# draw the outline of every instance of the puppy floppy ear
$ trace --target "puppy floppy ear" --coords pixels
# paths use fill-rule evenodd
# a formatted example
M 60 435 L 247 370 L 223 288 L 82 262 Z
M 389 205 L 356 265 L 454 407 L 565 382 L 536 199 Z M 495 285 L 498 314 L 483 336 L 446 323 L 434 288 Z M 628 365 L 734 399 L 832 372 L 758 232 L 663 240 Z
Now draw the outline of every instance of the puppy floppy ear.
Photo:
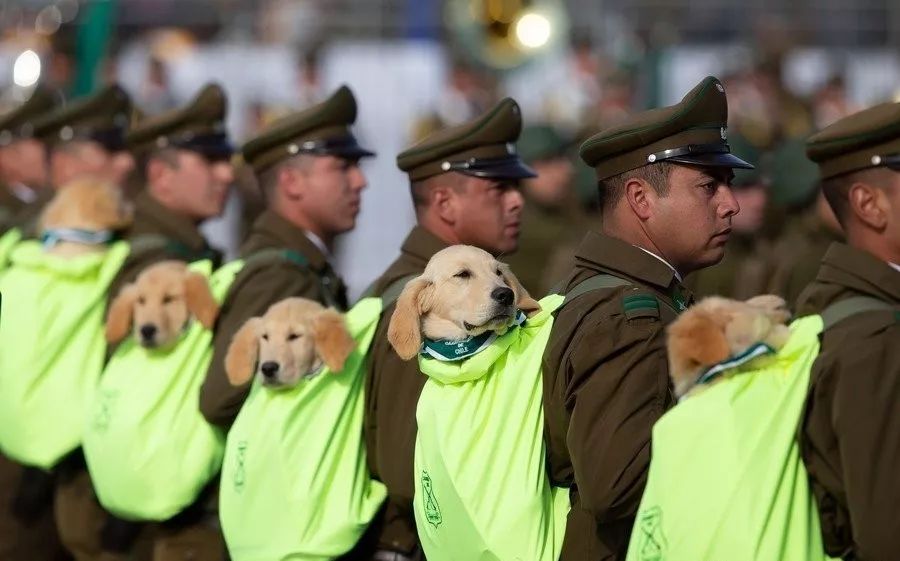
M 121 341 L 128 335 L 131 330 L 135 303 L 137 299 L 137 288 L 132 284 L 128 284 L 122 288 L 110 305 L 107 315 L 106 328 L 105 333 L 107 342 L 112 343 L 117 343 Z
M 206 329 L 212 329 L 219 311 L 219 307 L 210 290 L 207 278 L 200 274 L 195 272 L 187 272 L 184 279 L 185 297 L 185 302 L 188 310 Z
M 421 315 L 428 311 L 430 304 L 431 282 L 421 277 L 409 281 L 404 288 L 398 299 L 389 324 L 388 333 L 388 340 L 395 351 L 403 360 L 409 360 L 416 356 L 422 346 L 422 339 L 420 321 Z
M 355 343 L 348 331 L 342 315 L 331 309 L 327 309 L 316 315 L 313 321 L 313 336 L 317 355 L 325 364 L 331 372 L 336 373 L 342 370 L 347 359 L 355 347 Z
M 230 383 L 234 386 L 244 385 L 251 379 L 256 369 L 259 350 L 259 339 L 263 326 L 263 320 L 257 317 L 249 320 L 239 329 L 232 339 L 225 357 L 225 370 Z
M 529 316 L 533 315 L 541 310 L 540 304 L 532 298 L 517 278 L 512 272 L 510 267 L 506 264 L 500 263 L 500 270 L 506 284 L 513 290 L 517 308 L 524 312 Z
M 702 369 L 727 359 L 731 353 L 725 334 L 709 314 L 700 309 L 694 309 L 684 313 L 668 328 L 668 338 L 667 345 L 670 377 L 673 381 L 675 392 L 679 397 L 688 391 Z

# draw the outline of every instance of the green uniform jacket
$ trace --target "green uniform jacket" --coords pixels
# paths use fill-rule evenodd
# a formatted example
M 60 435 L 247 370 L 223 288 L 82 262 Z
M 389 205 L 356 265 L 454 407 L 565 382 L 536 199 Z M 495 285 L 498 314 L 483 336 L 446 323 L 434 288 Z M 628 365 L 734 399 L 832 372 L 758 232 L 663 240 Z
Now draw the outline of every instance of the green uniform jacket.
M 141 272 L 149 266 L 164 260 L 178 260 L 188 262 L 210 258 L 216 267 L 222 256 L 210 247 L 200 232 L 196 224 L 187 219 L 176 214 L 158 202 L 144 190 L 136 196 L 133 224 L 123 236 L 130 242 L 151 236 L 160 238 L 165 242 L 147 249 L 135 248 L 112 283 L 109 292 L 110 300 L 115 297 L 124 285 L 134 281 Z
M 251 383 L 238 387 L 231 386 L 224 371 L 224 359 L 233 336 L 244 323 L 251 318 L 263 315 L 271 305 L 289 297 L 304 297 L 343 311 L 347 309 L 346 286 L 333 270 L 326 257 L 307 237 L 303 230 L 295 226 L 271 210 L 259 215 L 241 249 L 240 254 L 243 259 L 265 249 L 279 249 L 290 250 L 304 257 L 308 265 L 301 266 L 287 258 L 264 267 L 254 267 L 237 275 L 222 305 L 213 338 L 214 352 L 200 395 L 200 410 L 210 423 L 224 427 L 232 424 L 250 391 Z
M 819 356 L 812 369 L 810 387 L 800 433 L 801 454 L 808 470 L 820 513 L 822 531 L 827 554 L 866 561 L 896 559 L 898 538 L 900 534 L 900 415 L 896 399 L 900 392 L 900 314 L 889 311 L 872 311 L 855 315 L 835 325 L 824 334 Z M 816 278 L 804 292 L 798 304 L 800 314 L 817 313 L 832 303 L 854 296 L 871 296 L 900 307 L 900 272 L 865 252 L 837 243 L 829 248 Z
M 633 285 L 591 291 L 571 301 L 558 314 L 544 357 L 544 403 L 550 482 L 560 486 L 571 486 L 571 506 L 560 561 L 612 560 L 625 559 L 631 531 L 647 477 L 650 457 L 651 429 L 660 416 L 676 402 L 669 381 L 665 343 L 665 326 L 676 318 L 676 300 L 689 305 L 692 297 L 683 290 L 673 270 L 654 256 L 617 239 L 592 232 L 587 234 L 576 254 L 575 266 L 566 283 L 565 293 L 586 279 L 605 272 L 630 281 Z
M 383 482 L 388 490 L 388 498 L 380 521 L 376 521 L 379 547 L 408 555 L 416 550 L 418 543 L 413 507 L 414 485 L 414 451 L 416 436 L 416 409 L 421 392 L 427 379 L 420 371 L 416 360 L 404 361 L 398 357 L 387 340 L 388 324 L 395 308 L 392 304 L 383 312 L 369 352 L 366 379 L 365 436 L 368 460 L 373 477 Z M 401 254 L 375 282 L 372 288 L 373 295 L 380 296 L 393 282 L 408 276 L 422 274 L 430 258 L 448 245 L 421 227 L 414 227 L 401 247 Z

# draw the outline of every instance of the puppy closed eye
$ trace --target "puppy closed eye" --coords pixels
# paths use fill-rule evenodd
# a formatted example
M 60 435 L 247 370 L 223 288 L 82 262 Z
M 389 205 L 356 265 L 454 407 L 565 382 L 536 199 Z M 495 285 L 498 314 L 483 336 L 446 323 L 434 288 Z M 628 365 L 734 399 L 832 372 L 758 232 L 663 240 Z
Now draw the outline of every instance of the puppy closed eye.
M 142 305 L 141 306 L 145 305 L 146 301 L 144 297 L 143 296 L 139 296 L 137 300 L 138 305 Z
M 263 340 L 268 341 L 269 339 L 269 338 L 268 334 L 263 334 L 262 337 Z
M 165 295 L 162 300 L 163 305 L 169 304 L 175 301 L 174 297 L 170 295 Z
M 302 336 L 301 334 L 291 333 L 287 336 L 287 340 L 289 341 L 293 341 L 298 339 Z
M 471 271 L 465 269 L 453 275 L 456 278 L 465 279 L 469 279 L 472 275 Z

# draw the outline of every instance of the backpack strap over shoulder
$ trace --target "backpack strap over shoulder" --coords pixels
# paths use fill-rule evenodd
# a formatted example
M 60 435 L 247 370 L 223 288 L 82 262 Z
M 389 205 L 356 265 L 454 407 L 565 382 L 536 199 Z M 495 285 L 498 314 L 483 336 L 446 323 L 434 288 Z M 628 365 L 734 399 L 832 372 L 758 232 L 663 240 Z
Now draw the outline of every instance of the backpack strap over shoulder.
M 634 294 L 629 294 L 624 297 L 623 302 L 626 318 L 631 319 L 638 317 L 659 317 L 664 313 L 670 316 L 673 311 L 676 317 L 682 310 L 663 300 L 666 312 L 661 311 L 660 300 L 651 291 L 644 291 Z M 597 290 L 634 286 L 634 283 L 626 279 L 607 273 L 602 273 L 582 281 L 566 294 L 563 303 L 558 307 L 557 312 L 575 299 L 587 293 Z M 677 289 L 673 299 L 677 302 L 681 301 L 680 291 Z
M 135 237 L 135 238 L 129 241 L 129 249 L 131 258 L 141 257 L 145 254 L 157 251 L 162 251 L 166 249 L 168 245 L 168 241 L 164 236 L 152 234 L 148 234 Z
M 560 306 L 561 309 L 573 300 L 585 294 L 596 290 L 631 286 L 633 283 L 625 279 L 606 273 L 602 273 L 582 281 L 566 294 L 563 302 Z
M 820 314 L 823 320 L 824 330 L 826 331 L 842 321 L 858 314 L 873 311 L 898 311 L 898 307 L 882 300 L 876 298 L 864 296 L 855 296 L 837 302 L 829 306 Z
M 254 269 L 281 262 L 285 262 L 293 264 L 300 268 L 306 269 L 309 265 L 309 261 L 300 253 L 292 250 L 276 248 L 267 248 L 254 253 L 244 259 L 244 265 L 243 270 Z

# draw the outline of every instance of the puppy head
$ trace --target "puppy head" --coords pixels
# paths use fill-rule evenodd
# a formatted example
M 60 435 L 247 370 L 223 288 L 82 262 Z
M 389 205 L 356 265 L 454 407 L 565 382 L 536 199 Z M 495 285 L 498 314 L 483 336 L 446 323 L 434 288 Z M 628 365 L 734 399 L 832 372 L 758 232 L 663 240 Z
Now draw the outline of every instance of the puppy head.
M 303 379 L 315 373 L 323 364 L 333 372 L 340 372 L 355 345 L 340 314 L 313 301 L 301 298 L 290 298 L 272 305 L 262 318 L 252 318 L 236 333 L 226 354 L 225 365 L 230 382 L 235 386 L 245 384 L 256 374 L 263 385 L 275 388 L 293 387 Z
M 744 302 L 717 297 L 708 297 L 681 315 L 668 329 L 668 352 L 670 375 L 673 381 L 676 393 L 679 397 L 689 391 L 701 373 L 711 366 L 744 352 L 754 344 L 762 342 L 777 350 L 783 346 L 789 335 L 789 328 L 784 324 L 790 317 L 783 299 L 773 296 L 761 296 Z
M 113 184 L 91 179 L 81 179 L 70 183 L 58 190 L 41 215 L 40 224 L 42 230 L 68 228 L 92 231 L 115 231 L 124 229 L 131 224 L 133 211 L 131 205 L 125 200 L 121 189 Z
M 668 329 L 668 341 L 667 345 L 670 377 L 672 378 L 676 396 L 682 396 L 690 389 L 704 369 L 730 357 L 730 350 L 724 334 L 723 325 L 714 314 L 701 308 L 699 304 L 684 312 Z
M 505 331 L 512 323 L 519 308 L 527 313 L 538 311 L 541 307 L 529 295 L 508 268 L 488 253 L 475 247 L 458 245 L 440 251 L 431 258 L 423 274 L 407 283 L 397 302 L 388 330 L 388 339 L 400 357 L 406 360 L 413 358 L 421 346 L 423 337 L 438 340 L 460 340 L 489 331 Z
M 176 261 L 164 261 L 151 266 L 143 271 L 132 284 L 126 285 L 113 301 L 109 310 L 106 329 L 107 340 L 113 343 L 120 341 L 131 331 L 138 342 L 148 348 L 164 347 L 174 343 L 185 328 L 191 315 L 207 329 L 212 328 L 218 313 L 218 306 L 210 291 L 206 278 L 202 275 L 189 271 L 184 263 Z

